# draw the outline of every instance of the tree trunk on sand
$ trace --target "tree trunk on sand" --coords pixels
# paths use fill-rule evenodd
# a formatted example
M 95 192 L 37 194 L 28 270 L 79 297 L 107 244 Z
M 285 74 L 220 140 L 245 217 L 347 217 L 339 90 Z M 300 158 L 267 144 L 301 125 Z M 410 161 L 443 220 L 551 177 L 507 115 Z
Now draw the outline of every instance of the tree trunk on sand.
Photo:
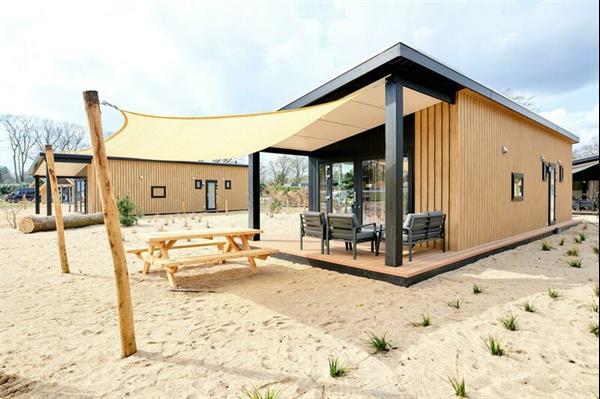
M 19 222 L 19 230 L 26 234 L 41 231 L 51 231 L 56 229 L 55 216 L 46 216 L 32 215 L 24 218 Z M 65 229 L 89 226 L 89 225 L 104 224 L 103 213 L 94 213 L 92 214 L 68 214 L 63 217 Z

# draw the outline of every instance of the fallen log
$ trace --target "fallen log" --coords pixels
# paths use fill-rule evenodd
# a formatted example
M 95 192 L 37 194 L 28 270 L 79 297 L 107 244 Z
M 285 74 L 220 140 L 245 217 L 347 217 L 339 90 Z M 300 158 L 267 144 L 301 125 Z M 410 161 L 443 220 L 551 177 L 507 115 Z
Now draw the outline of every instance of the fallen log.
M 32 215 L 23 218 L 19 223 L 19 230 L 26 234 L 42 231 L 49 231 L 56 230 L 56 222 L 54 216 L 44 216 Z M 65 229 L 89 226 L 89 225 L 104 224 L 103 213 L 93 213 L 91 214 L 68 214 L 63 216 L 64 226 Z

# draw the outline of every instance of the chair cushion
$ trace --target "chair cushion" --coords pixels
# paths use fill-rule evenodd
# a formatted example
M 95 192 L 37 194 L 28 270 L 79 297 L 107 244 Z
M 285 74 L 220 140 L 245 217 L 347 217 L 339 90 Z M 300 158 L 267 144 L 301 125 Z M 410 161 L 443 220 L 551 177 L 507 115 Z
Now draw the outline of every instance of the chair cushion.
M 413 222 L 413 219 L 421 218 L 425 218 L 429 216 L 427 212 L 423 212 L 425 213 L 411 213 L 407 214 L 404 221 L 403 228 L 410 228 Z
M 353 240 L 353 235 L 352 231 L 346 230 L 335 230 L 330 233 L 330 238 L 335 239 L 341 239 L 351 241 Z M 357 232 L 356 237 L 358 241 L 367 240 L 376 240 L 376 233 L 372 230 L 367 230 L 365 229 Z

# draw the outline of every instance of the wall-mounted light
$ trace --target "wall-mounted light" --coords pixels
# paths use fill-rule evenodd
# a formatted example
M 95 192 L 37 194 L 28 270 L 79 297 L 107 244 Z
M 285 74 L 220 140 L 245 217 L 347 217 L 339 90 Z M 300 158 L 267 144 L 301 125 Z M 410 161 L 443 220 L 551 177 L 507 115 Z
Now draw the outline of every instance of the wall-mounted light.
M 501 149 L 502 153 L 504 154 L 508 153 L 508 148 L 506 146 L 502 146 Z
M 140 174 L 139 179 L 143 179 L 143 175 L 141 175 Z

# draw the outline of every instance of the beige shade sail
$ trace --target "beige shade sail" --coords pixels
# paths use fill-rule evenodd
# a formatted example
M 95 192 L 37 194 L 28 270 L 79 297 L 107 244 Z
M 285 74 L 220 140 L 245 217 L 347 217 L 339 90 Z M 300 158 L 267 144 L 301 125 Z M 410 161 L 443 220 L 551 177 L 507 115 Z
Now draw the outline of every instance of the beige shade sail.
M 242 115 L 206 117 L 176 117 L 149 115 L 119 109 L 125 120 L 123 126 L 105 141 L 108 156 L 158 160 L 195 161 L 207 161 L 222 158 L 237 158 L 269 148 L 310 152 L 383 124 L 385 119 L 384 88 L 386 82 L 382 79 L 367 86 L 342 99 L 314 106 L 291 110 Z M 439 100 L 408 88 L 404 88 L 404 116 L 440 102 Z M 92 154 L 89 149 L 79 154 Z
M 125 119 L 123 126 L 115 133 L 106 139 L 105 144 L 108 156 L 160 160 L 197 161 L 240 157 L 263 150 L 294 135 L 352 100 L 352 95 L 339 100 L 314 106 L 294 110 L 242 115 L 211 117 L 175 117 L 148 115 L 119 109 Z M 81 154 L 92 154 L 90 149 L 79 152 Z

